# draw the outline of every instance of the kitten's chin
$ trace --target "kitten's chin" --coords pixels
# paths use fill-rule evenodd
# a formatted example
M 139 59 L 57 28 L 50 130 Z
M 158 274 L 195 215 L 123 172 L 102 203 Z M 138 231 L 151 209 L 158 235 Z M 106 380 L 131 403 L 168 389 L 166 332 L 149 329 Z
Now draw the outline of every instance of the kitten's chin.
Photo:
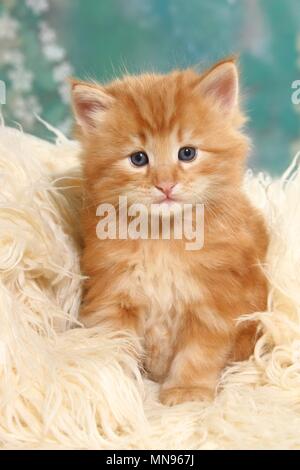
M 151 214 L 156 215 L 158 214 L 163 216 L 167 216 L 171 214 L 173 215 L 181 212 L 183 207 L 181 202 L 169 199 L 166 199 L 162 201 L 151 205 Z
M 166 204 L 170 205 L 175 203 L 179 203 L 179 201 L 175 199 L 167 197 L 159 200 L 158 199 L 158 204 Z

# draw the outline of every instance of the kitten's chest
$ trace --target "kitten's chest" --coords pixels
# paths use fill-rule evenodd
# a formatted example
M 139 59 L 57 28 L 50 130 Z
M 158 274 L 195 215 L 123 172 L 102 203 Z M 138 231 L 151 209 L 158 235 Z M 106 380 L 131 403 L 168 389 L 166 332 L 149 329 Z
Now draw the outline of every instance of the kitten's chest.
M 179 314 L 183 302 L 188 299 L 187 289 L 189 291 L 188 281 L 192 279 L 188 267 L 181 261 L 176 253 L 172 253 L 171 249 L 154 249 L 150 246 L 144 247 L 141 251 L 141 256 L 139 261 L 136 266 L 135 275 L 136 273 L 139 294 L 147 300 L 147 304 L 151 307 L 148 316 L 158 321 L 164 317 L 167 323 L 172 313 L 174 305 L 177 305 L 177 310 Z
M 137 294 L 145 307 L 140 320 L 146 355 L 146 360 L 145 367 L 149 370 L 151 376 L 157 380 L 164 374 L 173 353 L 176 340 L 186 310 L 186 306 L 195 296 L 195 292 L 191 291 L 195 289 L 195 284 L 187 265 L 185 265 L 179 257 L 170 250 L 157 251 L 145 248 L 142 253 L 140 262 L 137 264 L 135 272 L 136 278 Z

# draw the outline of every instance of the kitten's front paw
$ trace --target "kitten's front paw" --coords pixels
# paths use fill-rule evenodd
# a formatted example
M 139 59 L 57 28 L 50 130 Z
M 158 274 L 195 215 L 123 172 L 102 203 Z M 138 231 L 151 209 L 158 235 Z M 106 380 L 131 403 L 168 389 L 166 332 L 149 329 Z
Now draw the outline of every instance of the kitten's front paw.
M 177 387 L 179 388 L 165 388 L 167 389 L 162 388 L 160 392 L 159 397 L 161 403 L 170 406 L 174 406 L 174 405 L 190 401 L 212 401 L 214 397 L 214 391 L 208 388 L 203 387 L 185 388 Z

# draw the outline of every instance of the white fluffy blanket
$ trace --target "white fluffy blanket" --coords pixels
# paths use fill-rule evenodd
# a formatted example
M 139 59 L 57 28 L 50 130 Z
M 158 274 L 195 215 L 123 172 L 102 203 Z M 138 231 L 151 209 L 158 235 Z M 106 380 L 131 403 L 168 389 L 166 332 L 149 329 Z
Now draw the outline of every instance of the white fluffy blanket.
M 267 176 L 247 174 L 245 186 L 252 199 L 265 213 L 272 236 L 266 268 L 270 283 L 268 311 L 255 314 L 260 321 L 264 332 L 256 347 L 255 354 L 249 361 L 232 366 L 224 374 L 222 380 L 223 388 L 214 403 L 188 403 L 169 408 L 160 404 L 157 398 L 158 386 L 141 376 L 131 351 L 134 346 L 129 337 L 117 337 L 101 329 L 69 328 L 70 318 L 75 319 L 79 309 L 82 280 L 79 269 L 78 211 L 80 204 L 80 167 L 77 144 L 59 136 L 55 145 L 2 126 L 0 130 L 0 439 L 2 448 L 36 448 L 125 449 L 142 448 L 197 449 L 300 448 L 300 175 L 296 160 L 279 181 L 273 181 Z

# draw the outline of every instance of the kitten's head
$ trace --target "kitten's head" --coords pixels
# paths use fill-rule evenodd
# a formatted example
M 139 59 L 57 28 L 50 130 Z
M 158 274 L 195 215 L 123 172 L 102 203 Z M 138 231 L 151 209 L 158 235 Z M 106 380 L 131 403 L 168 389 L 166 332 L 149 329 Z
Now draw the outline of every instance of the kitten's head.
M 72 87 L 73 107 L 77 123 L 77 134 L 83 146 L 85 175 L 88 190 L 96 204 L 104 201 L 116 203 L 119 196 L 127 196 L 129 203 L 141 203 L 147 206 L 164 201 L 182 203 L 204 203 L 224 197 L 225 193 L 240 186 L 249 140 L 239 131 L 245 120 L 239 109 L 238 74 L 234 60 L 227 60 L 217 64 L 209 70 L 200 75 L 193 70 L 175 71 L 167 75 L 147 74 L 136 76 L 126 76 L 105 86 L 73 80 Z

